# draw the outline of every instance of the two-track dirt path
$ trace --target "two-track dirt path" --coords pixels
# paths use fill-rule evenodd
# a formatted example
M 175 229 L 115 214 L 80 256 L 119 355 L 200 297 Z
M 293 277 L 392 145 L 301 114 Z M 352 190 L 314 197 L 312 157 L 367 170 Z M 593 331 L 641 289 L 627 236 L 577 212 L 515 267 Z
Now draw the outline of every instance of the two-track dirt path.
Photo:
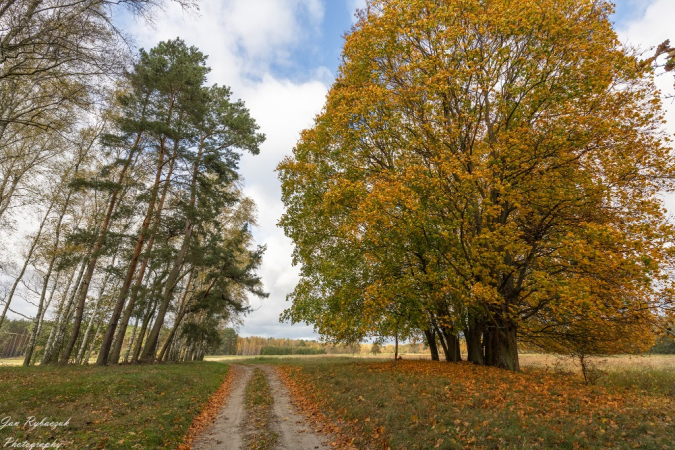
M 238 450 L 242 448 L 242 439 L 240 430 L 244 422 L 245 416 L 245 404 L 244 399 L 245 389 L 254 370 L 249 366 L 237 365 L 231 365 L 230 368 L 233 378 L 231 389 L 225 404 L 218 413 L 213 424 L 209 427 L 196 439 L 192 445 L 193 450 Z
M 245 390 L 254 368 L 259 367 L 266 375 L 274 401 L 272 410 L 273 416 L 269 427 L 279 435 L 275 450 L 326 450 L 331 448 L 326 442 L 330 437 L 315 433 L 305 419 L 296 409 L 291 402 L 289 392 L 272 366 L 262 365 L 258 366 L 238 365 L 231 365 L 233 379 L 230 393 L 226 402 L 217 415 L 214 423 L 201 434 L 194 442 L 192 446 L 193 450 L 244 450 L 242 431 L 245 424 L 246 415 L 245 400 Z

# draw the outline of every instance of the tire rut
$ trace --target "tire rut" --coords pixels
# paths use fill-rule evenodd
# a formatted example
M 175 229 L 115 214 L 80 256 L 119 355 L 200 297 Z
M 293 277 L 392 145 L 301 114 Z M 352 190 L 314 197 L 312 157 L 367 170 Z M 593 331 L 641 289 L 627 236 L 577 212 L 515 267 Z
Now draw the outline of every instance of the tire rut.
M 273 407 L 273 413 L 274 417 L 271 423 L 273 430 L 279 434 L 279 439 L 276 448 L 278 450 L 326 450 L 332 448 L 324 442 L 330 437 L 328 436 L 316 433 L 312 429 L 306 418 L 299 413 L 292 404 L 288 390 L 281 380 L 273 366 L 257 366 L 266 374 L 274 400 Z
M 192 445 L 193 450 L 245 450 L 243 436 L 246 426 L 245 390 L 250 381 L 254 368 L 260 368 L 266 375 L 274 401 L 272 407 L 272 416 L 269 423 L 270 429 L 279 435 L 274 450 L 328 450 L 332 447 L 326 443 L 331 436 L 316 433 L 304 416 L 299 413 L 291 402 L 288 390 L 272 366 L 264 365 L 249 366 L 245 365 L 230 365 L 233 378 L 231 390 L 225 404 L 218 413 L 214 421 L 201 435 L 197 437 Z
M 230 365 L 230 370 L 234 371 L 232 386 L 231 390 L 225 404 L 218 413 L 214 422 L 196 439 L 192 445 L 192 450 L 238 450 L 242 449 L 242 443 L 241 428 L 244 422 L 245 414 L 244 392 L 253 371 L 252 367 L 240 365 Z

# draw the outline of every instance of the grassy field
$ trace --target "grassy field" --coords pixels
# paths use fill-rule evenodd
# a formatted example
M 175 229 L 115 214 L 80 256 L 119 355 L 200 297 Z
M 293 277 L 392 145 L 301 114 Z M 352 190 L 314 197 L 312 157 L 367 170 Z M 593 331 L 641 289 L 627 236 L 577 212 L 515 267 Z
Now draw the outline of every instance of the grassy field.
M 366 361 L 343 358 L 267 360 L 280 365 L 305 404 L 315 405 L 334 423 L 338 423 L 345 442 L 353 439 L 352 445 L 360 449 L 435 449 L 475 448 L 502 449 L 557 448 L 564 449 L 587 448 L 620 448 L 673 449 L 675 440 L 675 372 L 671 363 L 675 358 L 666 356 L 656 368 L 614 362 L 594 386 L 585 385 L 578 373 L 571 371 L 574 367 L 526 366 L 520 374 L 463 363 L 453 364 L 425 361 Z
M 5 366 L 21 366 L 23 363 L 24 357 L 19 357 L 21 358 L 6 358 L 0 359 L 0 367 Z
M 94 449 L 144 449 L 177 448 L 193 419 L 199 412 L 202 405 L 221 384 L 228 371 L 227 365 L 215 363 L 184 363 L 143 366 L 84 367 L 80 366 L 54 367 L 0 367 L 0 425 L 7 423 L 0 431 L 0 443 L 8 448 L 7 439 L 13 439 L 15 443 L 50 443 L 55 441 L 62 444 L 61 448 Z M 23 427 L 30 416 L 35 416 L 34 424 L 46 418 L 45 422 L 61 422 L 54 426 Z
M 407 358 L 396 363 L 385 355 L 371 359 L 329 355 L 308 356 L 248 357 L 219 357 L 209 358 L 223 362 L 279 365 L 302 405 L 309 410 L 323 412 L 331 430 L 340 430 L 340 443 L 359 449 L 453 449 L 458 448 L 521 449 L 630 448 L 675 449 L 675 356 L 613 357 L 593 360 L 598 377 L 594 385 L 585 385 L 574 360 L 543 355 L 521 355 L 522 372 L 515 373 L 463 363 L 452 364 Z M 17 443 L 61 443 L 63 448 L 140 449 L 177 447 L 197 413 L 227 375 L 228 365 L 209 362 L 145 366 L 80 367 L 0 367 L 0 446 L 12 438 Z M 264 379 L 259 376 L 248 386 L 248 402 L 258 403 L 270 400 Z M 22 426 L 30 416 L 55 422 L 69 422 L 64 426 L 41 426 L 30 430 Z

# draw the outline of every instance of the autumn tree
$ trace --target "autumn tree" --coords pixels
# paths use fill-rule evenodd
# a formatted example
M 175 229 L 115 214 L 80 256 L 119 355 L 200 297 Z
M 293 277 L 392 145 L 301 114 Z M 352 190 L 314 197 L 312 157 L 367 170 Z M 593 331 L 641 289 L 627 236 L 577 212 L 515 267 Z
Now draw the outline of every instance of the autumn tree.
M 294 259 L 303 274 L 284 318 L 313 323 L 322 335 L 342 341 L 378 333 L 378 325 L 396 311 L 410 311 L 411 324 L 427 334 L 442 336 L 449 352 L 461 334 L 466 338 L 469 361 L 518 371 L 518 339 L 532 339 L 544 347 L 563 346 L 580 334 L 595 344 L 618 332 L 630 337 L 603 348 L 611 353 L 648 347 L 652 320 L 671 311 L 666 274 L 671 261 L 665 245 L 673 235 L 658 193 L 672 189 L 673 161 L 669 141 L 661 129 L 662 113 L 651 70 L 620 44 L 609 20 L 613 5 L 603 0 L 458 0 L 434 1 L 371 0 L 345 43 L 339 75 L 314 126 L 304 132 L 292 155 L 278 165 L 286 211 L 280 224 L 295 244 Z

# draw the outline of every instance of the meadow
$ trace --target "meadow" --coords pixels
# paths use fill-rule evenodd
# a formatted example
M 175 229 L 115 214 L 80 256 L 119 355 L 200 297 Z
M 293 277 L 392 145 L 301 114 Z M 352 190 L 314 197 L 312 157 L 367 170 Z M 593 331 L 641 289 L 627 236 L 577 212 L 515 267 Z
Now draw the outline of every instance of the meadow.
M 377 449 L 459 449 L 463 448 L 512 449 L 547 448 L 564 449 L 587 448 L 627 448 L 672 449 L 675 438 L 675 356 L 618 357 L 595 360 L 595 384 L 586 384 L 571 360 L 542 355 L 522 355 L 523 370 L 518 373 L 463 363 L 455 364 L 418 360 L 388 361 L 323 358 L 265 361 L 281 366 L 297 402 L 312 416 L 338 433 L 342 448 Z
M 424 355 L 409 355 L 395 362 L 389 353 L 370 358 L 326 355 L 254 357 L 213 356 L 209 362 L 139 366 L 0 367 L 0 414 L 20 422 L 31 416 L 57 421 L 70 420 L 67 426 L 39 427 L 32 430 L 9 426 L 0 429 L 0 441 L 12 438 L 19 442 L 61 442 L 64 448 L 178 448 L 193 421 L 224 380 L 231 364 L 273 365 L 280 372 L 296 404 L 315 428 L 331 432 L 335 449 L 529 449 L 622 448 L 671 449 L 675 438 L 675 355 L 623 356 L 593 359 L 594 383 L 585 383 L 574 360 L 547 355 L 521 354 L 522 371 L 517 373 L 465 363 L 436 362 L 423 359 Z M 247 402 L 262 410 L 259 420 L 264 422 L 271 399 L 262 376 L 247 389 Z M 267 449 L 275 440 L 265 437 Z
M 228 365 L 213 363 L 185 363 L 148 366 L 128 365 L 103 367 L 93 366 L 66 366 L 0 367 L 0 428 L 0 442 L 7 448 L 12 443 L 61 443 L 61 448 L 94 449 L 174 449 L 181 443 L 190 425 L 205 403 L 223 382 L 228 370 Z M 23 427 L 31 415 L 38 424 L 44 417 L 46 422 L 60 422 L 54 426 Z

